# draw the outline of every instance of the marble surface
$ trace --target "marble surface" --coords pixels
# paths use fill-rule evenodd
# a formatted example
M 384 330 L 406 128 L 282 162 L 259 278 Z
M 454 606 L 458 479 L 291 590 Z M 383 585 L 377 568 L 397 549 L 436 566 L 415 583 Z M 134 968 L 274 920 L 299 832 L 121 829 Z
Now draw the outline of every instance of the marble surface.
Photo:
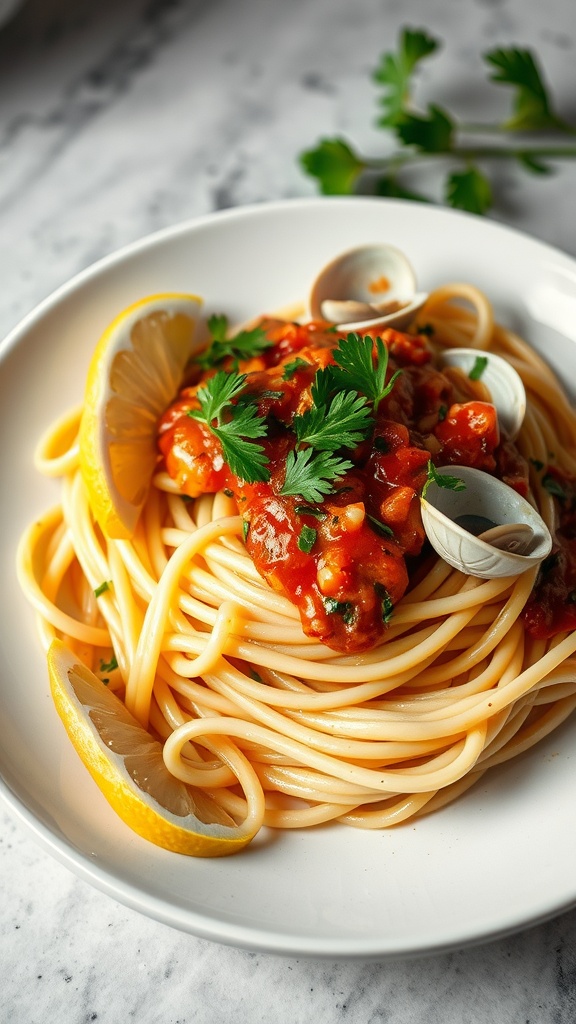
M 0 29 L 0 327 L 2 336 L 54 288 L 100 257 L 160 227 L 225 207 L 315 193 L 314 184 L 300 172 L 296 155 L 323 134 L 345 134 L 371 154 L 383 144 L 374 126 L 374 93 L 368 75 L 403 24 L 423 26 L 446 41 L 444 54 L 421 75 L 420 90 L 472 117 L 498 115 L 501 95 L 481 85 L 479 52 L 512 43 L 538 48 L 562 112 L 573 117 L 576 19 L 571 0 L 384 0 L 100 0 L 29 0 Z M 129 1021 L 210 1024 L 224 1020 L 282 1022 L 329 1021 L 463 1024 L 573 1022 L 576 1011 L 576 910 L 498 942 L 414 961 L 361 962 L 282 958 L 220 946 L 178 932 L 123 907 L 77 878 L 44 851 L 14 814 L 1 809 L 0 1021 L 32 1024 Z M 576 254 L 575 217 L 576 162 L 567 162 L 552 176 L 541 181 L 513 169 L 498 170 L 494 217 Z

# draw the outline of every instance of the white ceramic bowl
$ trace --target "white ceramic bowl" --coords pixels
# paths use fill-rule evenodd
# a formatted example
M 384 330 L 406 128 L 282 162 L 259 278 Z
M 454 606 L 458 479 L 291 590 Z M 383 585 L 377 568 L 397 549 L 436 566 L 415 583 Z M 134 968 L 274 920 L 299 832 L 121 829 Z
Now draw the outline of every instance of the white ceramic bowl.
M 0 705 L 0 766 L 4 801 L 50 852 L 82 877 L 132 908 L 196 935 L 249 948 L 301 955 L 382 957 L 431 952 L 497 936 L 559 912 L 576 903 L 574 765 L 576 754 L 576 722 L 565 726 L 528 755 L 498 769 L 450 808 L 387 832 L 363 832 L 334 825 L 303 832 L 262 835 L 240 856 L 212 861 L 189 859 L 158 849 L 127 830 L 110 809 L 69 744 L 50 700 L 44 659 L 36 639 L 34 615 L 17 589 L 13 556 L 23 526 L 59 499 L 56 483 L 37 479 L 31 453 L 40 431 L 62 410 L 80 401 L 90 354 L 103 328 L 119 310 L 143 295 L 161 291 L 191 291 L 204 295 L 206 307 L 239 320 L 305 299 L 316 272 L 332 257 L 349 247 L 384 240 L 402 249 L 414 265 L 420 287 L 427 289 L 454 279 L 472 281 L 492 295 L 499 316 L 529 338 L 567 379 L 576 380 L 576 264 L 570 258 L 522 235 L 482 219 L 434 207 L 396 201 L 336 198 L 295 201 L 229 211 L 170 229 L 107 258 L 65 286 L 27 317 L 0 349 L 0 415 L 2 488 L 0 498 L 2 595 Z

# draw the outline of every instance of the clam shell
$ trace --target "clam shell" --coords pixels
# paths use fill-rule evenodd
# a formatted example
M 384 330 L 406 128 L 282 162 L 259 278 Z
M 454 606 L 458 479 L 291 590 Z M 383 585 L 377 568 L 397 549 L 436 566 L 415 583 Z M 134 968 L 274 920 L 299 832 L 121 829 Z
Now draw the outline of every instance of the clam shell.
M 401 251 L 390 245 L 368 245 L 345 251 L 324 267 L 313 284 L 309 298 L 309 316 L 315 320 L 325 320 L 352 331 L 372 329 L 381 325 L 404 328 L 427 299 L 427 293 L 416 292 L 416 279 L 412 266 Z
M 479 357 L 485 357 L 487 362 L 480 379 L 490 391 L 492 402 L 496 409 L 500 426 L 509 438 L 514 440 L 520 431 L 526 412 L 526 393 L 522 380 L 517 372 L 505 359 L 491 352 L 472 348 L 454 348 L 443 352 L 441 358 L 441 366 L 455 366 L 469 374 Z
M 453 567 L 468 575 L 486 579 L 518 575 L 540 563 L 552 550 L 552 538 L 546 525 L 533 506 L 505 483 L 479 470 L 461 466 L 450 466 L 437 469 L 437 473 L 459 478 L 465 485 L 463 490 L 457 491 L 442 487 L 433 481 L 427 486 L 425 498 L 421 499 L 422 518 L 426 534 L 436 552 Z M 502 529 L 490 544 L 490 533 L 484 529 L 479 537 L 461 524 L 473 521 L 492 529 L 508 526 L 508 542 Z M 530 528 L 530 536 L 526 530 L 516 530 L 518 525 Z

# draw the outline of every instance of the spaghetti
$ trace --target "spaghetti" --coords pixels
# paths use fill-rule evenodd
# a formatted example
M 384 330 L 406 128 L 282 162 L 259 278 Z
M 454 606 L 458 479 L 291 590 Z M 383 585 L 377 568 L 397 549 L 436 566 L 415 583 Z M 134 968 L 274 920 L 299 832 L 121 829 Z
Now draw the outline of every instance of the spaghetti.
M 298 610 L 285 592 L 268 586 L 246 550 L 243 519 L 228 488 L 189 499 L 161 463 L 133 539 L 106 540 L 93 520 L 78 467 L 78 410 L 52 427 L 38 445 L 37 469 L 62 479 L 62 503 L 28 529 L 20 549 L 20 580 L 37 614 L 44 648 L 56 634 L 119 694 L 136 717 L 164 742 L 164 761 L 174 776 L 205 791 L 236 820 L 244 819 L 258 789 L 266 795 L 261 824 L 281 829 L 303 827 L 334 820 L 365 829 L 382 829 L 444 806 L 474 784 L 488 769 L 524 752 L 562 723 L 576 707 L 576 621 L 571 594 L 576 593 L 576 552 L 570 539 L 576 520 L 576 417 L 552 371 L 522 339 L 495 323 L 488 298 L 471 286 L 450 285 L 433 292 L 418 317 L 436 348 L 463 346 L 500 353 L 519 371 L 528 393 L 528 409 L 516 446 L 530 469 L 530 494 L 555 539 L 554 558 L 563 568 L 561 589 L 533 569 L 514 579 L 481 580 L 464 575 L 431 556 L 412 578 L 377 643 L 362 651 L 335 650 L 303 630 Z M 230 766 L 235 760 L 252 765 L 241 789 Z M 551 631 L 538 616 L 545 605 L 556 625 Z

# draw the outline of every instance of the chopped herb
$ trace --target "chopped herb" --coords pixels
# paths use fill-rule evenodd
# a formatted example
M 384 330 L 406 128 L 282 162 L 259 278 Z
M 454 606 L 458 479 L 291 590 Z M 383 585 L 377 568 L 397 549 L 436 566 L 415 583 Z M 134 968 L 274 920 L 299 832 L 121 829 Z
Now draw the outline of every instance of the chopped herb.
M 231 489 L 227 487 L 223 489 L 223 494 L 229 498 L 233 498 L 234 497 L 234 493 Z
M 417 334 L 426 336 L 427 337 L 434 337 L 435 330 L 432 324 L 427 323 L 422 325 L 418 325 L 416 329 Z
M 354 605 L 350 602 L 342 602 L 330 597 L 323 597 L 322 599 L 325 609 L 328 614 L 340 614 L 345 624 L 350 624 L 354 618 Z
M 393 530 L 386 524 L 374 517 L 367 513 L 367 518 L 370 522 L 376 531 L 385 535 L 386 536 L 391 537 L 395 536 Z
M 488 363 L 488 356 L 477 356 L 473 366 L 468 374 L 469 380 L 476 381 L 480 379 L 484 372 Z
M 530 458 L 529 462 L 533 465 L 535 469 L 539 472 L 543 469 L 545 465 L 542 461 L 535 459 Z
M 242 330 L 232 337 L 227 338 L 228 320 L 225 315 L 213 315 L 208 320 L 208 327 L 212 336 L 210 346 L 195 359 L 203 369 L 215 367 L 228 358 L 232 358 L 237 366 L 239 359 L 247 359 L 260 354 L 274 343 L 267 338 L 265 330 L 259 326 L 249 330 Z
M 103 581 L 94 591 L 94 596 L 99 597 L 110 589 L 113 581 Z
M 559 499 L 560 500 L 566 500 L 567 495 L 565 490 L 557 479 L 552 474 L 548 473 L 543 476 L 542 483 L 545 489 L 550 495 Z
M 318 519 L 323 519 L 327 517 L 327 512 L 321 509 L 308 505 L 295 505 L 294 508 L 295 512 L 300 515 L 307 515 L 312 516 Z
M 242 526 L 242 530 L 243 540 L 245 544 L 249 535 L 250 524 L 248 520 L 243 520 Z
M 443 422 L 447 416 L 448 410 L 448 406 L 444 404 L 440 404 L 438 411 L 438 421 Z
M 260 673 L 256 672 L 252 667 L 249 672 L 250 677 L 255 681 L 261 683 L 263 682 L 263 678 L 258 674 Z
M 309 362 L 299 357 L 298 357 L 290 362 L 285 364 L 283 369 L 282 380 L 288 381 L 301 369 L 311 366 Z
M 283 399 L 285 395 L 283 391 L 268 390 L 264 390 L 255 396 L 258 400 L 266 398 L 266 399 L 279 400 Z
M 393 615 L 393 604 L 389 592 L 383 584 L 376 582 L 374 585 L 374 589 L 377 595 L 380 599 L 382 603 L 382 621 L 385 623 L 389 623 Z
M 435 483 L 437 486 L 455 491 L 460 491 L 464 490 L 466 486 L 461 478 L 438 472 L 433 462 L 429 459 L 427 470 L 428 475 L 422 491 L 422 497 L 425 498 L 426 493 L 430 484 Z
M 117 660 L 114 655 L 108 663 L 103 660 L 100 661 L 100 672 L 111 672 L 118 668 L 118 664 Z
M 297 543 L 298 548 L 303 552 L 309 554 L 311 551 L 317 539 L 317 530 L 314 529 L 306 525 L 303 525 Z

